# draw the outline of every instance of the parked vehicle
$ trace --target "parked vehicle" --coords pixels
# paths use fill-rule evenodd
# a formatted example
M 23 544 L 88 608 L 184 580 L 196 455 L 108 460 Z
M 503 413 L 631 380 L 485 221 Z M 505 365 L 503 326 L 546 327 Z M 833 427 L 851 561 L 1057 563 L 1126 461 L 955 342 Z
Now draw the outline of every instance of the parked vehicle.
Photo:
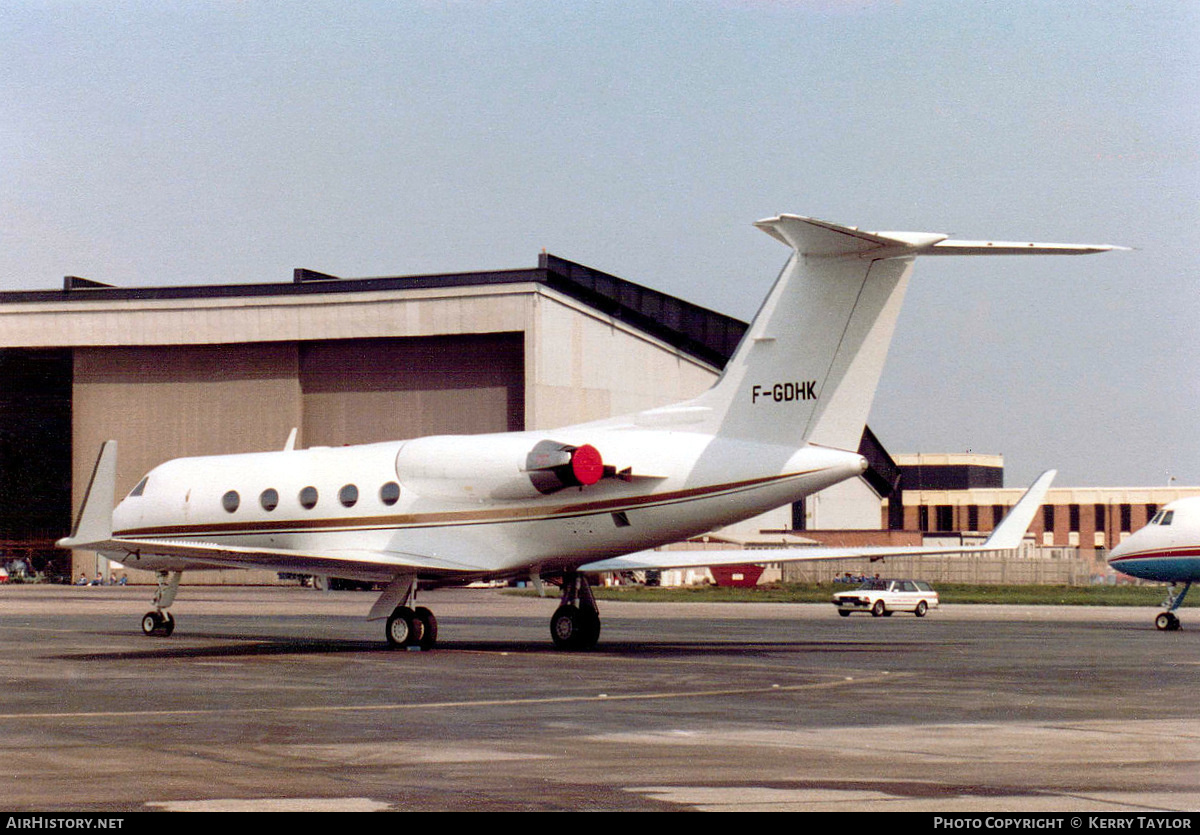
M 923 581 L 903 579 L 871 579 L 863 582 L 857 590 L 834 593 L 832 601 L 841 616 L 848 616 L 853 612 L 870 612 L 874 617 L 889 616 L 896 611 L 911 612 L 918 617 L 923 617 L 930 608 L 937 608 L 939 604 L 938 593 Z

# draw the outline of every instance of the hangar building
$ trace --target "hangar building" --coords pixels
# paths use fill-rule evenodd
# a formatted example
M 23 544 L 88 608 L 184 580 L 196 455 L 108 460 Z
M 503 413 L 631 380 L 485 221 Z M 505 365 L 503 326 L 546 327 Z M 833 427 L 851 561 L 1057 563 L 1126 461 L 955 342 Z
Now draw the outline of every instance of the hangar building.
M 68 533 L 102 441 L 118 440 L 118 495 L 130 490 L 148 469 L 169 458 L 282 448 L 292 428 L 299 427 L 299 446 L 355 444 L 441 433 L 470 433 L 545 428 L 646 409 L 695 396 L 710 385 L 742 337 L 746 323 L 553 255 L 542 254 L 535 269 L 349 280 L 297 268 L 290 283 L 143 288 L 121 288 L 68 276 L 61 291 L 0 292 L 0 522 L 0 553 L 52 559 L 54 539 Z M 93 554 L 76 553 L 70 575 L 95 574 Z M 56 571 L 65 574 L 65 555 L 58 551 Z

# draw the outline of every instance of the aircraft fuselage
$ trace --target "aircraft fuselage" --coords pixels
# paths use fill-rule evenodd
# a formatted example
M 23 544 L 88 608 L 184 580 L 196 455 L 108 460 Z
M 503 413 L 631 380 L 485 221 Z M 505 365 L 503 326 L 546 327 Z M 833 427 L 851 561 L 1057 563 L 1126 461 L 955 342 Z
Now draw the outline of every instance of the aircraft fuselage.
M 867 464 L 857 453 L 806 446 L 796 449 L 670 430 L 586 426 L 577 430 L 431 438 L 366 445 L 176 459 L 155 468 L 113 512 L 114 538 L 157 539 L 336 554 L 370 551 L 437 558 L 442 566 L 427 577 L 445 581 L 448 566 L 461 572 L 461 580 L 569 570 L 583 563 L 676 541 L 762 513 L 861 473 Z M 593 446 L 608 466 L 606 475 L 594 483 L 563 486 L 543 494 L 533 485 L 527 452 L 547 440 L 565 447 Z M 166 570 L 197 566 L 197 561 L 144 553 L 111 555 L 133 567 Z M 339 575 L 386 581 L 396 572 L 382 565 L 376 570 L 359 567 Z

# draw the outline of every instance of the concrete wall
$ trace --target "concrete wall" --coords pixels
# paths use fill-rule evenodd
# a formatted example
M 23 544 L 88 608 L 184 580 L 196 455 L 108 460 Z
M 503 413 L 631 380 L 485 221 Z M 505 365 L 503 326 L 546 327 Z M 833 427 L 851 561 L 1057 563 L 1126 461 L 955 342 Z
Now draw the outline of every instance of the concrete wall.
M 1007 557 L 997 552 L 959 556 L 923 556 L 892 558 L 872 563 L 867 560 L 841 560 L 833 562 L 783 564 L 783 582 L 811 582 L 832 583 L 834 578 L 846 573 L 920 579 L 934 584 L 943 583 L 987 584 L 1010 584 L 1089 585 L 1104 575 L 1104 570 L 1091 560 L 1082 558 L 1074 553 L 1061 553 L 1056 556 L 1031 556 L 1020 558 Z
M 557 294 L 543 292 L 533 301 L 531 330 L 527 334 L 527 428 L 551 428 L 635 412 L 672 403 L 698 395 L 711 386 L 719 371 L 625 325 L 617 323 L 581 304 Z

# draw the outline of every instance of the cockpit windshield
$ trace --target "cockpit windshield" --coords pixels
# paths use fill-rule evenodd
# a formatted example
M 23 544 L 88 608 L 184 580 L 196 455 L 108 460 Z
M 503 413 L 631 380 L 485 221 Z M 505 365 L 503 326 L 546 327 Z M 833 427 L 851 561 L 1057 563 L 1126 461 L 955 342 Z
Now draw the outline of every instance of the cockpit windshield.
M 146 488 L 150 476 L 146 476 L 138 482 L 138 484 L 129 492 L 128 497 L 138 497 L 142 496 Z

